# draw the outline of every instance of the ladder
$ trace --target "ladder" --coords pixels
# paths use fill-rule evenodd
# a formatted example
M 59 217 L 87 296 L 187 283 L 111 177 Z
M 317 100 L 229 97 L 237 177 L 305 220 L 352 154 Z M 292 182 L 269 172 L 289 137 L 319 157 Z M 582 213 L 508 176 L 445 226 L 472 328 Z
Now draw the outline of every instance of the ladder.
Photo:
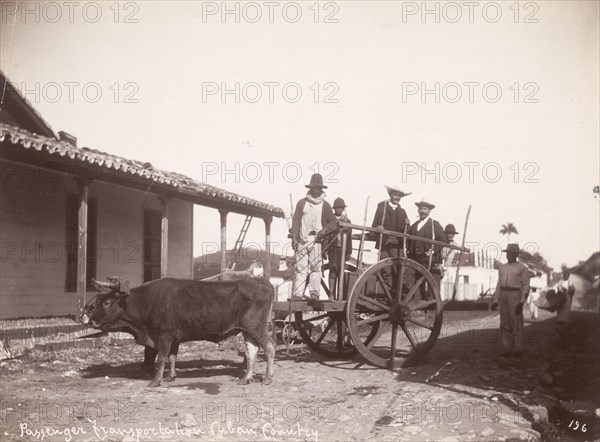
M 233 255 L 232 261 L 228 262 L 226 269 L 227 271 L 234 270 L 236 263 L 239 259 L 244 240 L 249 227 L 252 220 L 252 216 L 247 215 L 244 221 L 243 225 L 241 229 L 238 237 L 235 243 L 232 255 Z

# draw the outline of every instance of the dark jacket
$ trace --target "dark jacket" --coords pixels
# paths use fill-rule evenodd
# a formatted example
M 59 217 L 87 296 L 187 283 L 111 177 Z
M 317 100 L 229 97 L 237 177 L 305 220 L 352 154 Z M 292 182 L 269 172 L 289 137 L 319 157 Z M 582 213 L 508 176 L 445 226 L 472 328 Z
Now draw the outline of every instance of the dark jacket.
M 378 204 L 375 215 L 373 220 L 372 227 L 377 227 L 382 225 L 384 230 L 388 230 L 403 233 L 405 224 L 409 223 L 408 217 L 404 209 L 400 205 L 394 210 L 388 205 L 388 201 L 383 201 Z M 384 247 L 389 246 L 403 246 L 404 241 L 403 239 L 387 235 L 383 235 L 383 241 Z M 380 234 L 372 233 L 367 238 L 376 240 L 376 248 L 379 249 Z M 385 220 L 383 220 L 384 213 L 385 211 Z
M 443 262 L 441 251 L 443 247 L 411 239 L 409 239 L 407 245 L 408 257 L 426 266 L 428 265 L 429 258 L 425 253 L 433 247 L 434 253 L 432 260 L 432 265 L 436 264 L 440 264 Z M 411 236 L 416 236 L 431 240 L 432 239 L 442 242 L 448 242 L 444 231 L 440 223 L 430 218 L 420 231 L 416 229 L 419 221 L 415 222 L 410 228 L 408 232 Z
M 337 254 L 341 253 L 341 240 L 342 228 L 340 231 L 327 235 L 323 241 L 323 250 L 329 255 L 337 253 Z M 351 255 L 352 251 L 352 238 L 351 236 L 352 232 L 350 228 L 346 228 L 342 230 L 344 230 L 346 234 L 346 254 L 347 258 Z M 340 222 L 351 223 L 350 219 L 343 215 L 336 221 Z
M 292 225 L 291 230 L 292 240 L 302 245 L 302 243 L 300 236 L 302 216 L 307 199 L 306 197 L 298 201 L 292 219 Z M 323 200 L 322 205 L 323 205 L 322 209 L 321 220 L 322 228 L 328 228 L 335 229 L 337 221 L 334 214 L 331 206 L 327 201 Z

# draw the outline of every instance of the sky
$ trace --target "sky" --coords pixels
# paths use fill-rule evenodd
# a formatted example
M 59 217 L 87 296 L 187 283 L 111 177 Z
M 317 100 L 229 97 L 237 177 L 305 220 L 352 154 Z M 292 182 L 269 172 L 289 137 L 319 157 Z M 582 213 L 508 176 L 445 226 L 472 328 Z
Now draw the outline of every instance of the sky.
M 499 233 L 502 224 L 513 223 L 520 233 L 509 238 L 532 252 L 540 252 L 553 267 L 572 266 L 600 249 L 600 202 L 591 189 L 599 184 L 599 3 L 594 1 L 466 2 L 337 1 L 333 2 L 211 2 L 189 1 L 99 2 L 1 2 L 0 67 L 57 133 L 61 129 L 76 136 L 80 145 L 151 163 L 157 168 L 179 172 L 201 181 L 290 210 L 290 195 L 294 202 L 305 195 L 311 173 L 319 172 L 325 177 L 327 199 L 344 198 L 349 218 L 358 225 L 371 223 L 377 202 L 388 198 L 384 185 L 396 185 L 412 193 L 400 201 L 413 222 L 417 217 L 415 202 L 425 197 L 436 205 L 431 215 L 443 225 L 454 223 L 462 242 L 467 208 L 471 206 L 465 241 L 474 250 L 486 249 L 492 257 L 509 239 Z M 194 252 L 198 256 L 219 242 L 219 216 L 216 210 L 195 208 Z M 286 221 L 277 219 L 273 222 L 274 253 L 289 252 Z M 246 239 L 249 243 L 263 245 L 263 221 L 254 220 Z M 229 215 L 228 247 L 232 248 L 244 216 Z

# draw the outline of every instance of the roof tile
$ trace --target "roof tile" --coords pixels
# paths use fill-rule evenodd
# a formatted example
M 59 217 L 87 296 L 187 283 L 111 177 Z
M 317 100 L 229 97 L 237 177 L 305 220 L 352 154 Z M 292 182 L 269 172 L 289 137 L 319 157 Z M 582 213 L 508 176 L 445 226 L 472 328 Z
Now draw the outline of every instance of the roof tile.
M 283 212 L 281 208 L 237 194 L 197 181 L 182 174 L 155 169 L 150 163 L 127 159 L 86 147 L 79 148 L 66 142 L 38 135 L 10 125 L 0 123 L 0 141 L 4 141 L 8 137 L 12 144 L 21 146 L 26 149 L 32 148 L 37 151 L 45 150 L 54 155 L 67 156 L 74 160 L 111 169 L 121 170 L 127 173 L 147 178 L 153 181 L 171 186 L 187 194 L 191 192 L 204 196 L 208 196 L 232 202 L 241 207 L 258 208 L 261 212 L 278 217 L 283 217 Z

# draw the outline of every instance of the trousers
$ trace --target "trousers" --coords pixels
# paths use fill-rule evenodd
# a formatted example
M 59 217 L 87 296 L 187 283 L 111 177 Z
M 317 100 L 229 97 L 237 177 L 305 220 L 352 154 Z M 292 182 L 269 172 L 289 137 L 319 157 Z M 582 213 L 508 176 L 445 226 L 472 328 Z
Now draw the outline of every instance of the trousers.
M 523 318 L 522 309 L 519 314 L 516 311 L 517 307 L 521 300 L 521 291 L 508 291 L 499 289 L 500 334 L 500 338 L 502 345 L 506 350 L 519 352 L 522 351 L 524 322 Z
M 309 294 L 312 296 L 319 296 L 320 290 L 322 261 L 321 254 L 321 244 L 311 241 L 298 246 L 295 256 L 296 261 L 295 266 L 295 274 L 293 282 L 292 294 L 295 296 L 302 296 L 306 288 L 306 281 L 308 276 L 308 281 Z
M 563 324 L 568 322 L 570 311 L 571 310 L 572 298 L 567 292 L 566 295 L 566 300 L 558 309 L 556 313 L 557 313 L 557 323 L 562 323 Z

